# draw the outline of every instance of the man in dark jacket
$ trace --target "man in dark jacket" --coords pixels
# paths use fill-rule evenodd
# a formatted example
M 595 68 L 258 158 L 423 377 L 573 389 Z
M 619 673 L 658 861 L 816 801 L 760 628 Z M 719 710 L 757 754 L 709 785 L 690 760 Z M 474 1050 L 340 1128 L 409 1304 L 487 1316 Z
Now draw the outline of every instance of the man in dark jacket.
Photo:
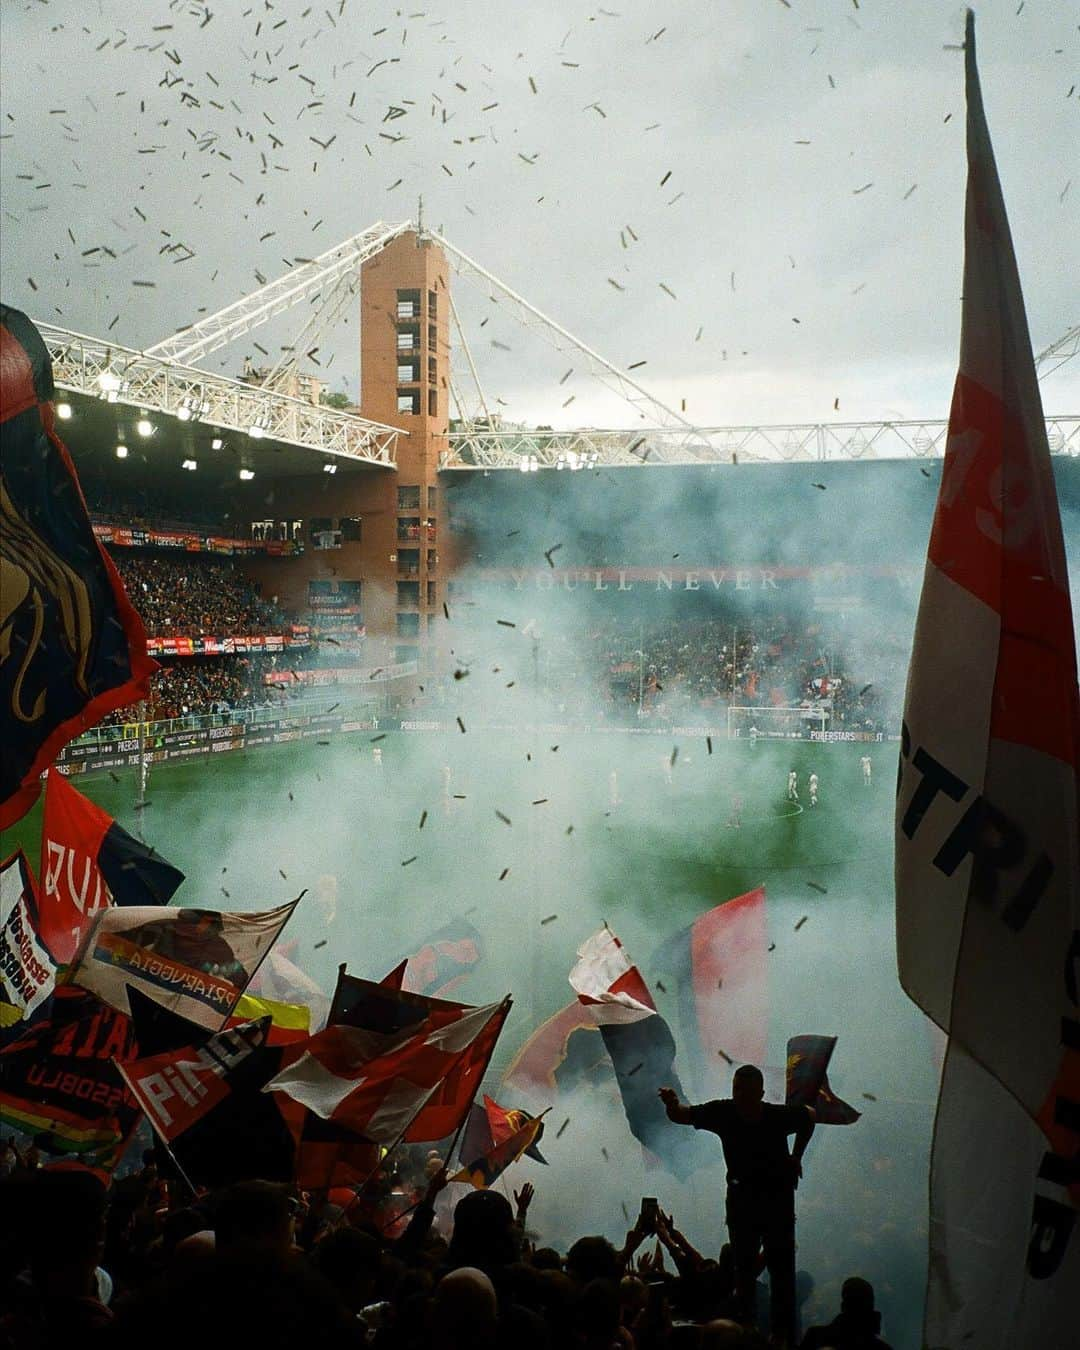
M 772 1334 L 779 1345 L 793 1346 L 795 1331 L 795 1216 L 794 1195 L 801 1173 L 801 1159 L 814 1129 L 814 1113 L 809 1107 L 765 1104 L 763 1075 L 755 1065 L 743 1065 L 733 1076 L 732 1097 L 689 1106 L 680 1102 L 672 1088 L 661 1088 L 659 1094 L 671 1121 L 717 1134 L 721 1141 L 727 1166 L 727 1222 L 734 1256 L 736 1298 L 742 1321 L 752 1322 L 759 1253 L 763 1246 L 769 1274 Z M 789 1153 L 787 1136 L 795 1135 L 794 1149 Z

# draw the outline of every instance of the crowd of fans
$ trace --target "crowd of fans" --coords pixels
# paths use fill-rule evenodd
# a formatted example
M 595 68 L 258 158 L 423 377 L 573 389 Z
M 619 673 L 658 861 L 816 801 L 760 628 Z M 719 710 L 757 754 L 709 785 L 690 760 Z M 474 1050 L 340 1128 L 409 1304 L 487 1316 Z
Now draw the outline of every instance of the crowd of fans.
M 144 708 L 146 721 L 159 721 L 190 716 L 278 706 L 287 696 L 287 691 L 265 684 L 264 675 L 270 666 L 268 657 L 221 656 L 204 658 L 182 658 L 160 661 L 161 669 L 151 678 L 151 695 Z M 133 708 L 129 707 L 109 714 L 97 724 L 104 726 L 119 726 L 139 720 Z
M 804 709 L 809 718 L 825 712 L 831 729 L 879 731 L 899 714 L 889 701 L 891 692 L 864 678 L 853 667 L 848 638 L 812 620 L 769 614 L 721 619 L 667 619 L 638 622 L 615 619 L 584 622 L 575 633 L 550 625 L 521 630 L 533 641 L 532 653 L 520 662 L 519 682 L 553 704 L 560 717 L 619 725 L 670 725 L 707 717 L 722 720 L 728 707 Z M 424 704 L 434 711 L 448 711 L 457 702 L 453 680 L 428 683 Z
M 191 1344 L 418 1350 L 763 1350 L 767 1345 L 799 1345 L 778 1334 L 769 1340 L 736 1311 L 731 1250 L 725 1246 L 711 1256 L 696 1249 L 665 1213 L 638 1216 L 619 1249 L 603 1236 L 583 1235 L 560 1252 L 529 1226 L 532 1185 L 523 1184 L 511 1202 L 496 1189 L 471 1190 L 451 1208 L 441 1203 L 448 1173 L 437 1150 L 397 1148 L 367 1183 L 313 1195 L 261 1180 L 242 1181 L 197 1197 L 178 1179 L 163 1181 L 152 1150 L 143 1154 L 143 1166 L 106 1189 L 89 1171 L 43 1168 L 37 1147 L 20 1152 L 11 1143 L 0 1147 L 0 1199 L 7 1219 L 0 1229 L 0 1350 L 76 1345 L 91 1350 L 152 1346 L 160 1350 L 188 1350 Z M 846 1280 L 835 1320 L 803 1333 L 803 1350 L 886 1350 L 870 1284 L 858 1277 Z
M 154 554 L 115 550 L 113 557 L 125 586 L 150 636 L 211 636 L 280 633 L 287 627 L 286 614 L 276 605 L 262 598 L 256 586 L 228 560 L 187 554 L 177 560 Z

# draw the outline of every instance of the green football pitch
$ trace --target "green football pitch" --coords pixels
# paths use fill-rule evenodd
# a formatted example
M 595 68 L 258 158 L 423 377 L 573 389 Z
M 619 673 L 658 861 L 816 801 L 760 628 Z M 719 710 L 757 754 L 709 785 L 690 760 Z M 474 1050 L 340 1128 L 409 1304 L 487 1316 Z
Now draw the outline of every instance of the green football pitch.
M 463 916 L 483 935 L 484 955 L 457 994 L 471 1003 L 515 996 L 491 1082 L 534 1026 L 571 1000 L 567 977 L 577 946 L 606 920 L 650 980 L 650 957 L 663 940 L 713 906 L 764 883 L 768 900 L 769 1067 L 782 1071 L 787 1037 L 812 1032 L 840 1037 L 829 1076 L 834 1091 L 864 1113 L 855 1126 L 818 1128 L 799 1194 L 801 1261 L 819 1282 L 813 1308 L 835 1304 L 839 1279 L 858 1271 L 877 1284 L 891 1344 L 915 1344 L 925 1254 L 924 1215 L 928 1148 L 936 1086 L 932 1043 L 925 1021 L 900 991 L 895 972 L 891 837 L 896 745 L 872 745 L 873 782 L 862 785 L 860 745 L 729 741 L 529 730 L 519 733 L 357 734 L 328 743 L 266 748 L 153 769 L 144 810 L 135 811 L 135 770 L 75 779 L 75 785 L 145 839 L 187 874 L 175 902 L 225 909 L 267 908 L 308 891 L 284 937 L 297 941 L 295 959 L 327 989 L 341 960 L 355 973 L 377 979 L 442 923 Z M 611 1187 L 633 1217 L 642 1192 L 658 1195 L 694 1238 L 715 1250 L 722 1218 L 723 1170 L 719 1162 L 685 1186 L 643 1168 L 613 1092 L 600 1087 L 583 1103 L 554 1105 L 572 1122 L 558 1138 L 549 1130 L 543 1146 L 553 1168 L 536 1168 L 538 1226 L 554 1239 L 594 1230 L 617 1236 L 624 1223 L 618 1204 L 602 1209 L 600 1187 Z M 20 844 L 38 869 L 40 805 L 3 837 L 4 855 Z M 675 993 L 655 991 L 659 1009 L 679 1031 Z M 786 800 L 787 773 L 799 773 L 799 804 Z M 820 776 L 819 805 L 808 804 L 809 773 Z

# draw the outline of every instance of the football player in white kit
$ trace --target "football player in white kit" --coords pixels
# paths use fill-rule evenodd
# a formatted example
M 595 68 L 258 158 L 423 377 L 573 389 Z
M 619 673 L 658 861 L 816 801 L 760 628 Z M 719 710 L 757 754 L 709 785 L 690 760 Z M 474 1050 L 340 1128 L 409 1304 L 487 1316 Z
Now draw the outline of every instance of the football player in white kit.
M 816 808 L 818 799 L 818 787 L 819 781 L 816 773 L 812 772 L 809 777 L 808 783 L 809 785 L 810 805 Z
M 787 781 L 787 800 L 797 802 L 799 801 L 797 786 L 797 772 L 793 769 L 789 771 Z
M 872 772 L 872 761 L 870 756 L 867 754 L 862 756 L 860 761 L 862 776 L 862 781 L 865 788 L 871 786 Z

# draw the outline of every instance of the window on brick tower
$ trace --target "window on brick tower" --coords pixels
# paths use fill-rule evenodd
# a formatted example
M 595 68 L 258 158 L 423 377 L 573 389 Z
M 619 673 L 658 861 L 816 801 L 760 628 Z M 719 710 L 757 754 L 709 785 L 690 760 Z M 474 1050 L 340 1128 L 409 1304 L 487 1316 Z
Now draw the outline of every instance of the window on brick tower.
M 397 493 L 398 511 L 414 510 L 419 512 L 421 504 L 421 490 L 419 485 L 398 486 Z
M 430 320 L 435 320 L 437 313 L 437 293 L 433 290 L 428 290 L 428 315 Z
M 397 409 L 398 413 L 417 415 L 420 411 L 420 394 L 418 389 L 399 388 L 397 390 Z
M 434 608 L 437 603 L 437 587 L 435 581 L 429 580 L 427 583 L 427 604 L 429 608 Z
M 428 405 L 427 410 L 428 416 L 433 418 L 438 415 L 438 400 L 437 389 L 434 387 L 429 387 L 427 401 Z
M 396 293 L 396 316 L 399 320 L 419 318 L 420 308 L 420 289 L 398 289 Z
M 419 349 L 419 329 L 416 325 L 403 327 L 399 326 L 396 333 L 396 342 L 398 353 Z
M 353 517 L 345 516 L 340 518 L 339 524 L 344 542 L 361 542 L 362 536 L 362 522 L 360 517 Z

